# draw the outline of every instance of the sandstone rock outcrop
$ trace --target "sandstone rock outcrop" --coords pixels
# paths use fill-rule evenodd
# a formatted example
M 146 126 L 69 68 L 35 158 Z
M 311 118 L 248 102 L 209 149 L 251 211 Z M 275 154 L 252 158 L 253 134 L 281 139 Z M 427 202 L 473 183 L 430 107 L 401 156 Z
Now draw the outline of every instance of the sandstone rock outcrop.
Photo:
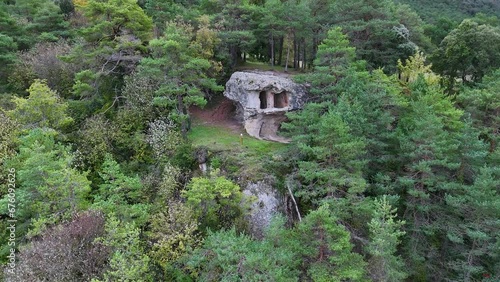
M 278 135 L 277 132 L 282 122 L 286 120 L 285 113 L 292 110 L 296 110 L 302 108 L 306 97 L 306 86 L 293 82 L 288 75 L 271 72 L 256 71 L 234 72 L 226 85 L 224 96 L 235 102 L 237 108 L 236 112 L 237 116 L 243 123 L 248 134 L 259 139 L 263 139 L 281 142 L 287 142 L 287 139 Z
M 247 184 L 243 191 L 246 196 L 253 197 L 255 201 L 251 204 L 247 219 L 249 223 L 250 231 L 252 235 L 258 238 L 263 238 L 264 232 L 270 224 L 273 216 L 279 214 L 282 209 L 282 202 L 272 185 L 272 184 L 267 181 L 259 181 L 257 182 L 252 182 Z

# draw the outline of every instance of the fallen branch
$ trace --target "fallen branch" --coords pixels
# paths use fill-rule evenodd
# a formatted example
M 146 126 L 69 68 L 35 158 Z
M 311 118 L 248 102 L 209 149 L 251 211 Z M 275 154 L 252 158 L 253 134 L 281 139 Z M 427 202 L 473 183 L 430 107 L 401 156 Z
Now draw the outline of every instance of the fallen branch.
M 293 202 L 295 206 L 296 211 L 299 219 L 299 223 L 301 220 L 301 216 L 299 211 L 298 206 L 292 192 L 290 188 L 289 182 L 288 181 L 286 185 Z

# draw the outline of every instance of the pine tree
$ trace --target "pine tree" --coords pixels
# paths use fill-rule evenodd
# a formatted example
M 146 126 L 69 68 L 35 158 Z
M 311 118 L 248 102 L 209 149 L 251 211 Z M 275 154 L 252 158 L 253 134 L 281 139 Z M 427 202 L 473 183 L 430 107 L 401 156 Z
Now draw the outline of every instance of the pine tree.
M 133 222 L 138 226 L 143 226 L 149 217 L 148 213 L 150 206 L 145 200 L 145 192 L 138 176 L 129 176 L 123 173 L 121 167 L 110 155 L 106 155 L 99 174 L 103 182 L 99 187 L 99 193 L 96 194 L 94 199 L 93 208 L 101 210 L 106 214 L 114 213 L 116 218 L 121 221 L 128 222 Z
M 397 220 L 396 209 L 393 209 L 385 195 L 379 199 L 375 199 L 375 206 L 373 218 L 368 225 L 370 230 L 370 242 L 367 247 L 367 251 L 371 256 L 368 262 L 370 275 L 374 281 L 403 281 L 407 276 L 404 263 L 401 257 L 396 254 L 398 245 L 401 243 L 400 238 L 406 233 L 400 229 L 406 222 Z
M 366 277 L 365 268 L 366 264 L 361 255 L 352 252 L 353 245 L 350 242 L 350 234 L 345 228 L 337 223 L 337 219 L 329 209 L 333 208 L 328 205 L 324 205 L 308 214 L 301 223 L 297 227 L 296 234 L 300 250 L 297 251 L 301 256 L 304 266 L 307 270 L 307 277 L 314 281 L 343 281 L 347 280 L 360 281 L 369 281 Z
M 192 42 L 192 29 L 189 27 L 172 24 L 167 27 L 164 37 L 150 41 L 151 58 L 144 58 L 139 67 L 139 75 L 153 79 L 158 87 L 155 92 L 155 97 L 153 101 L 156 106 L 165 108 L 170 110 L 169 115 L 170 119 L 180 124 L 182 136 L 185 137 L 189 128 L 188 120 L 189 116 L 188 109 L 190 105 L 204 106 L 206 103 L 204 96 L 204 91 L 219 91 L 223 88 L 217 84 L 214 78 L 211 77 L 207 74 L 212 70 L 213 64 L 207 59 L 203 58 L 199 45 Z

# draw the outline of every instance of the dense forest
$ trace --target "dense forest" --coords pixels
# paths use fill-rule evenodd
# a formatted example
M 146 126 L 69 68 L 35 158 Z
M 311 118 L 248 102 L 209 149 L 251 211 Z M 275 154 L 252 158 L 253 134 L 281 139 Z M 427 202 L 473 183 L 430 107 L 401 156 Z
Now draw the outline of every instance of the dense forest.
M 491 0 L 46 0 L 0 0 L 0 260 L 2 264 L 0 280 L 11 281 L 492 281 L 500 281 L 500 19 L 500 3 Z M 285 145 L 233 135 L 234 141 L 214 147 L 213 137 L 222 140 L 228 133 L 222 128 L 208 129 L 192 118 L 192 108 L 214 107 L 221 98 L 225 83 L 234 71 L 254 68 L 288 73 L 297 82 L 308 86 L 309 97 L 303 109 L 289 113 L 279 132 L 292 140 Z M 248 219 L 249 207 L 256 200 L 241 191 L 248 182 L 268 181 L 286 204 L 260 236 L 253 234 Z M 208 172 L 199 170 L 199 159 L 207 159 Z

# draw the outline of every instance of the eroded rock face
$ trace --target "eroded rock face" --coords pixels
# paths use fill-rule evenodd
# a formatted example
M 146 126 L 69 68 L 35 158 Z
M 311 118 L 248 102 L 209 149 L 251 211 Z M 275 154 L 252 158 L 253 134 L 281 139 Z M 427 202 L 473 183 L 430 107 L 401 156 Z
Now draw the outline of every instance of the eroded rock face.
M 276 141 L 281 142 L 287 142 L 288 140 L 276 134 L 281 123 L 286 120 L 285 113 L 292 110 L 302 109 L 306 96 L 306 87 L 291 80 L 288 75 L 271 72 L 251 71 L 235 72 L 226 84 L 226 89 L 223 95 L 236 103 L 237 107 L 237 112 L 238 117 L 243 123 L 248 134 L 256 138 Z
M 248 183 L 243 190 L 244 194 L 250 197 L 253 197 L 254 201 L 251 206 L 247 220 L 249 221 L 250 231 L 255 238 L 262 238 L 265 230 L 270 224 L 272 218 L 280 212 L 281 203 L 279 198 L 271 184 L 265 181 L 259 181 L 254 183 Z

